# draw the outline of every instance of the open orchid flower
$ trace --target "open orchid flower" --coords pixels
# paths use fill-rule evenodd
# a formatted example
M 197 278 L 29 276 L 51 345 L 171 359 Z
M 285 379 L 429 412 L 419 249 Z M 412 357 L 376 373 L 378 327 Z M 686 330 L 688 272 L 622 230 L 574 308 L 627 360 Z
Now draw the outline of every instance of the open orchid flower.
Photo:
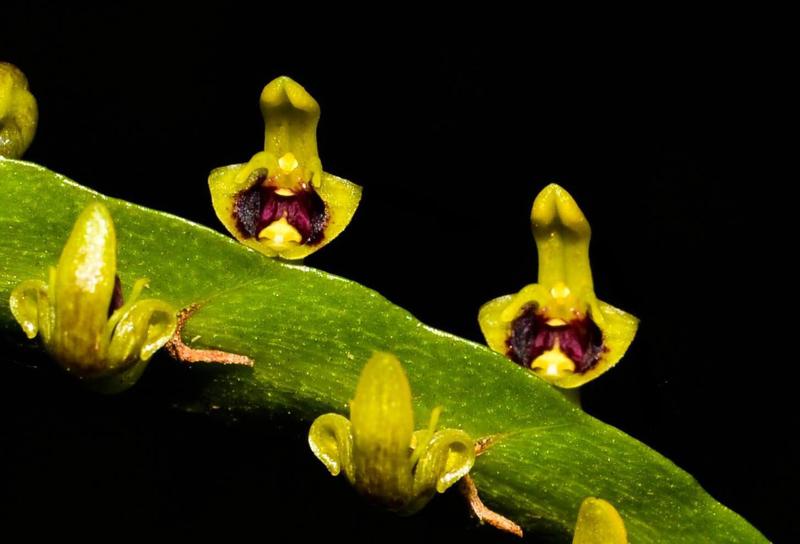
M 248 163 L 218 168 L 211 172 L 209 182 L 213 205 L 218 217 L 237 240 L 267 255 L 290 259 L 301 259 L 325 245 L 342 232 L 352 218 L 361 198 L 361 187 L 343 179 L 324 172 L 317 152 L 316 129 L 320 114 L 319 105 L 304 88 L 286 76 L 273 80 L 263 89 L 260 102 L 265 124 L 265 149 L 252 157 Z
M 434 409 L 427 429 L 414 431 L 411 388 L 398 358 L 388 353 L 375 353 L 361 372 L 354 399 L 350 403 L 350 419 L 331 413 L 320 416 L 313 423 L 309 433 L 309 443 L 313 452 L 334 476 L 343 471 L 347 479 L 360 493 L 376 503 L 401 514 L 411 514 L 422 508 L 437 492 L 442 493 L 468 473 L 475 461 L 474 445 L 472 440 L 464 431 L 452 429 L 435 430 L 440 410 Z
M 92 203 L 85 208 L 78 218 L 55 268 L 50 267 L 49 282 L 33 279 L 22 282 L 11 292 L 10 305 L 12 313 L 30 340 L 39 335 L 47 351 L 66 371 L 75 376 L 91 388 L 106 393 L 119 392 L 133 385 L 142 373 L 153 354 L 166 344 L 176 329 L 176 312 L 169 304 L 157 299 L 137 299 L 147 283 L 146 279 L 137 279 L 127 302 L 123 300 L 122 286 L 116 270 L 116 236 L 113 222 L 107 209 L 100 203 Z
M 524 287 L 519 293 L 494 299 L 480 308 L 479 323 L 489 346 L 550 382 L 564 388 L 578 387 L 602 374 L 619 361 L 635 336 L 638 320 L 633 316 L 597 299 L 595 295 L 589 257 L 590 226 L 574 199 L 560 186 L 552 184 L 541 191 L 534 201 L 531 218 L 539 259 L 539 275 L 537 283 Z
M 38 118 L 38 112 L 36 100 L 28 89 L 28 82 L 24 74 L 12 64 L 0 62 L 0 157 L 15 159 L 20 158 L 30 145 L 35 134 Z

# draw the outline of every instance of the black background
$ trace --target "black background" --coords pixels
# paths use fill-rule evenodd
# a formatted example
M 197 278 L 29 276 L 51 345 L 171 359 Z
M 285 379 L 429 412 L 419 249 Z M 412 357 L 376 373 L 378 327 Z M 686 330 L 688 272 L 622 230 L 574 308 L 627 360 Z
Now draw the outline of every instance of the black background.
M 150 8 L 29 8 L 6 15 L 0 40 L 0 59 L 14 62 L 27 74 L 41 110 L 38 134 L 26 157 L 104 193 L 189 218 L 222 231 L 210 205 L 205 177 L 213 167 L 246 161 L 262 146 L 263 126 L 258 107 L 259 90 L 271 79 L 285 73 L 304 85 L 323 107 L 318 146 L 325 169 L 364 186 L 364 197 L 350 228 L 306 263 L 370 286 L 432 326 L 481 342 L 475 314 L 482 303 L 536 281 L 536 254 L 527 219 L 534 194 L 551 181 L 573 193 L 593 225 L 592 262 L 599 297 L 642 318 L 638 337 L 619 366 L 583 390 L 585 410 L 655 448 L 695 476 L 708 491 L 776 541 L 794 541 L 800 534 L 791 513 L 797 506 L 795 422 L 788 384 L 794 363 L 794 338 L 774 308 L 789 310 L 783 261 L 790 249 L 774 219 L 782 194 L 758 175 L 757 134 L 749 129 L 762 99 L 749 91 L 759 86 L 748 66 L 752 52 L 747 32 L 725 35 L 713 21 L 679 23 L 665 17 L 615 25 L 508 14 L 467 27 L 414 12 L 411 25 L 402 14 L 359 12 L 358 31 L 333 24 L 311 29 L 306 6 L 280 11 L 262 8 L 173 11 Z M 57 377 L 14 367 L 1 371 L 0 494 L 6 503 L 0 516 L 5 527 L 83 533 L 256 537 L 259 541 L 331 537 L 352 539 L 514 541 L 473 525 L 456 496 L 440 497 L 414 519 L 398 519 L 367 506 L 340 481 L 333 480 L 307 452 L 301 430 L 246 421 L 236 424 L 183 414 L 147 397 L 148 382 L 177 373 L 166 360 L 151 366 L 142 383 L 119 398 L 102 398 L 68 387 Z

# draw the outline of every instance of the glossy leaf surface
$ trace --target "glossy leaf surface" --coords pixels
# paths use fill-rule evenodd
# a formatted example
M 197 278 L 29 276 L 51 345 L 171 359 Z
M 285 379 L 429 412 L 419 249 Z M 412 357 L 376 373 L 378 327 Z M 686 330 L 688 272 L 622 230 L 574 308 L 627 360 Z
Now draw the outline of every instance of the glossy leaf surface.
M 45 277 L 47 266 L 54 264 L 75 217 L 88 201 L 103 200 L 115 220 L 119 244 L 119 269 L 124 283 L 145 275 L 152 280 L 150 294 L 179 307 L 198 302 L 203 306 L 188 322 L 183 339 L 196 339 L 194 347 L 210 347 L 246 354 L 256 359 L 255 369 L 204 368 L 205 381 L 194 381 L 181 405 L 187 409 L 211 411 L 213 406 L 256 415 L 287 414 L 306 429 L 313 419 L 326 411 L 345 414 L 363 364 L 375 350 L 393 352 L 403 361 L 414 395 L 414 418 L 422 422 L 436 405 L 444 407 L 439 426 L 463 429 L 473 437 L 496 436 L 495 445 L 477 460 L 471 472 L 486 503 L 531 531 L 559 542 L 570 542 L 580 503 L 588 496 L 599 496 L 613 503 L 625 521 L 631 543 L 767 542 L 756 529 L 708 495 L 693 478 L 647 446 L 582 412 L 553 387 L 487 348 L 428 327 L 375 292 L 353 282 L 312 269 L 274 261 L 208 229 L 168 215 L 101 196 L 37 165 L 0 159 L 0 294 L 6 302 L 11 289 L 26 278 Z M 28 346 L 32 357 L 40 344 L 28 341 L 5 303 L 0 306 L 0 337 Z M 169 364 L 169 358 L 157 355 L 151 364 Z

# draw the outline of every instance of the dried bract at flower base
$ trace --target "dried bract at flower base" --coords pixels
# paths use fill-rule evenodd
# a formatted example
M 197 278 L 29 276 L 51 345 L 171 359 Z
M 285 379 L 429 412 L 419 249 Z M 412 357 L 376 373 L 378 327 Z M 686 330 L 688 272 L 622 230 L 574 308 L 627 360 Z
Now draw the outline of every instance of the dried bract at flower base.
M 577 387 L 599 376 L 618 362 L 635 336 L 638 320 L 633 316 L 597 299 L 595 295 L 589 257 L 590 226 L 574 199 L 561 187 L 552 183 L 536 197 L 530 214 L 539 257 L 539 278 L 536 284 L 528 285 L 515 295 L 507 295 L 491 301 L 482 307 L 479 314 L 479 323 L 489 346 L 557 386 L 568 388 Z
M 50 269 L 49 281 L 27 280 L 18 285 L 11 293 L 10 306 L 12 313 L 30 340 L 39 335 L 47 351 L 66 371 L 80 379 L 90 388 L 106 393 L 119 392 L 133 385 L 142 373 L 152 355 L 168 341 L 176 329 L 176 312 L 168 303 L 155 299 L 138 300 L 147 279 L 137 279 L 127 301 L 123 300 L 122 286 L 116 270 L 116 237 L 113 222 L 105 206 L 94 202 L 86 207 L 80 215 L 62 252 L 57 266 Z
M 252 157 L 248 163 L 223 167 L 212 171 L 209 181 L 213 205 L 218 217 L 237 240 L 267 255 L 290 259 L 301 259 L 325 245 L 342 232 L 352 218 L 361 198 L 361 187 L 343 179 L 324 172 L 317 152 L 316 129 L 320 114 L 319 104 L 300 85 L 287 77 L 280 77 L 268 84 L 261 93 L 261 107 L 265 123 L 265 149 Z

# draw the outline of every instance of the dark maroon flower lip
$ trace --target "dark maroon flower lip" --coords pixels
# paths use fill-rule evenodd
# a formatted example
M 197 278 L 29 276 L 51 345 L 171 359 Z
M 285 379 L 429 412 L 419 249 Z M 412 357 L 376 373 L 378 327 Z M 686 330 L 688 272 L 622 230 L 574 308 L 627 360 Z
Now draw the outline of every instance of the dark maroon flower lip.
M 301 235 L 301 244 L 316 245 L 322 241 L 329 217 L 327 206 L 310 183 L 303 184 L 300 188 L 289 191 L 270 184 L 264 175 L 258 177 L 254 185 L 236 195 L 233 214 L 239 230 L 245 238 L 256 238 L 260 232 L 274 222 L 283 218 Z
M 114 287 L 112 292 L 112 296 L 109 304 L 108 315 L 109 318 L 113 313 L 115 311 L 120 308 L 124 305 L 124 298 L 122 290 L 122 286 L 121 281 L 118 275 L 115 275 Z
M 519 365 L 529 368 L 540 355 L 551 350 L 558 344 L 559 350 L 575 364 L 574 374 L 583 374 L 596 366 L 602 355 L 607 349 L 604 345 L 602 332 L 588 313 L 563 324 L 553 325 L 551 318 L 538 311 L 538 306 L 534 303 L 524 306 L 521 313 L 511 324 L 511 333 L 507 341 L 507 356 Z

